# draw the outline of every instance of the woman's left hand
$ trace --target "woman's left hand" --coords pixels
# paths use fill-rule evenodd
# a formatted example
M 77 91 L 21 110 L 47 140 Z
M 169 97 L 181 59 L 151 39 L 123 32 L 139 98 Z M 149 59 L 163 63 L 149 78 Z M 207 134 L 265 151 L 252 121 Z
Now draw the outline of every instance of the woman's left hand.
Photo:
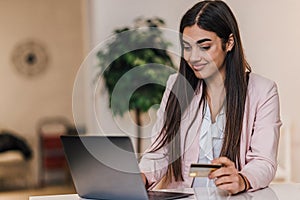
M 235 194 L 242 191 L 246 188 L 246 186 L 241 176 L 236 168 L 234 163 L 229 159 L 226 157 L 221 157 L 214 159 L 211 164 L 220 164 L 224 165 L 221 168 L 211 172 L 208 177 L 211 179 L 215 179 L 215 183 L 217 187 L 223 190 L 225 190 L 231 194 Z

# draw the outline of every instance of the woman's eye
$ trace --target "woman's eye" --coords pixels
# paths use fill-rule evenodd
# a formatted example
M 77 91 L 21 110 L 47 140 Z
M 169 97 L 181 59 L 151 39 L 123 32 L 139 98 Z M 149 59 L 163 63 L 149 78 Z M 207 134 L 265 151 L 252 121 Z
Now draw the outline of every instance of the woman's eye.
M 185 46 L 183 47 L 185 51 L 191 51 L 193 49 L 189 46 Z
M 210 46 L 201 46 L 200 49 L 205 50 L 209 50 L 210 48 Z

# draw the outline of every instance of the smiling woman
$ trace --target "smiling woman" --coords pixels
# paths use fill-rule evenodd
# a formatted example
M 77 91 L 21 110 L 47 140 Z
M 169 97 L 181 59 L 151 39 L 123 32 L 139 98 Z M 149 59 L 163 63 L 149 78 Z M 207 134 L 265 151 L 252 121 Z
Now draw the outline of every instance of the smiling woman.
M 170 76 L 166 89 L 157 114 L 158 118 L 152 132 L 152 145 L 144 154 L 140 166 L 146 187 L 154 187 L 163 179 L 163 187 L 170 188 L 195 187 L 206 186 L 218 187 L 232 194 L 248 191 L 253 191 L 268 186 L 275 174 L 277 165 L 276 159 L 281 122 L 279 112 L 279 100 L 276 83 L 251 72 L 251 68 L 245 58 L 237 22 L 231 10 L 227 4 L 219 0 L 212 1 L 208 0 L 196 4 L 183 15 L 180 25 L 181 59 L 178 73 Z M 195 163 L 204 164 L 214 163 L 223 166 L 210 172 L 208 177 L 189 177 L 190 166 Z
M 196 25 L 192 25 L 194 26 L 184 28 L 183 37 L 183 47 L 184 51 L 183 56 L 198 78 L 207 79 L 209 76 L 211 80 L 213 74 L 216 75 L 218 74 L 217 71 L 221 74 L 224 80 L 225 74 L 225 66 L 224 60 L 227 52 L 231 50 L 234 44 L 234 39 L 232 34 L 226 43 L 222 43 L 221 39 L 213 32 L 208 31 L 201 29 Z

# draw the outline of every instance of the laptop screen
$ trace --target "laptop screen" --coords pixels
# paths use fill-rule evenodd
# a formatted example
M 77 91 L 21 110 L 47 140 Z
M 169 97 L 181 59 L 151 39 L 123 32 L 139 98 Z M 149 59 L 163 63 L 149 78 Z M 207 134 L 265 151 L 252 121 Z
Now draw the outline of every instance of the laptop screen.
M 76 190 L 79 196 L 84 198 L 105 199 L 125 199 L 132 200 L 139 199 L 141 200 L 148 199 L 148 195 L 141 177 L 136 157 L 130 138 L 125 136 L 61 136 L 62 141 L 66 157 Z M 169 195 L 165 192 L 166 197 L 155 194 L 153 198 L 155 199 L 159 196 L 159 199 L 172 199 L 189 195 L 188 194 L 170 193 Z

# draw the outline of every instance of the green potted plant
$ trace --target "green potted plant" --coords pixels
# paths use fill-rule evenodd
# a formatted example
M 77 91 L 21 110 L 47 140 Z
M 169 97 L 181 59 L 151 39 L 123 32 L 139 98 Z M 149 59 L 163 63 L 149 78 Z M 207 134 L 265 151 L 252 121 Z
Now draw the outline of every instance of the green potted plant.
M 134 28 L 126 27 L 114 30 L 114 36 L 103 49 L 98 51 L 97 55 L 101 69 L 100 72 L 109 95 L 109 105 L 114 115 L 118 115 L 122 116 L 126 111 L 134 111 L 137 128 L 137 152 L 141 153 L 141 130 L 142 122 L 141 117 L 142 113 L 147 112 L 152 106 L 160 103 L 163 93 L 165 89 L 164 85 L 169 75 L 175 71 L 173 62 L 167 50 L 171 43 L 164 39 L 162 30 L 158 28 L 165 24 L 163 20 L 159 18 L 144 19 L 145 18 L 139 18 L 135 21 Z M 126 101 L 126 91 L 130 92 L 130 96 Z M 140 70 L 134 72 L 134 68 L 138 68 Z M 116 87 L 118 83 L 118 92 L 116 92 Z M 131 90 L 135 90 L 131 93 Z

